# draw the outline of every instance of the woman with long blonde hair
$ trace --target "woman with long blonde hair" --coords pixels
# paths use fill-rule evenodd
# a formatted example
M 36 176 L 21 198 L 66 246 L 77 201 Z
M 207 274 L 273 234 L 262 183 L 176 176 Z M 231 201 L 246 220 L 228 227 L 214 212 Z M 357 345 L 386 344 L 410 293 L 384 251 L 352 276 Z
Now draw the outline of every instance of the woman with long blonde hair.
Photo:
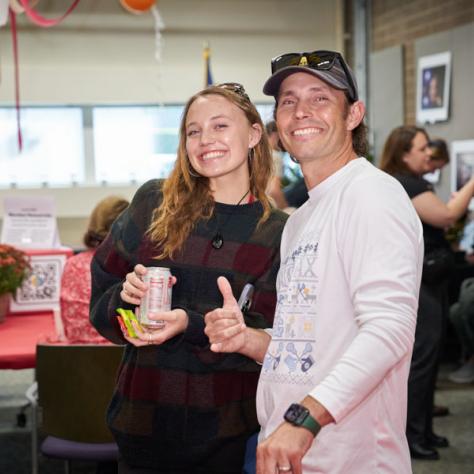
M 185 106 L 180 129 L 180 137 L 176 163 L 170 177 L 163 181 L 151 180 L 138 190 L 129 208 L 115 224 L 110 235 L 98 250 L 92 263 L 93 284 L 91 319 L 98 331 L 110 341 L 127 345 L 107 418 L 120 450 L 119 473 L 241 473 L 246 439 L 259 429 L 254 406 L 259 367 L 254 361 L 237 354 L 217 354 L 211 351 L 205 331 L 204 314 L 223 304 L 216 278 L 226 276 L 234 295 L 239 295 L 248 282 L 254 286 L 252 305 L 244 314 L 244 324 L 259 331 L 271 327 L 276 303 L 275 281 L 279 265 L 279 246 L 286 215 L 271 207 L 265 192 L 272 168 L 272 159 L 261 118 L 240 84 L 228 83 L 208 88 L 194 95 Z M 148 290 L 142 279 L 150 266 L 168 267 L 174 278 L 171 310 L 155 316 L 165 324 L 161 329 L 137 331 L 135 339 L 123 333 L 117 323 L 115 310 L 119 307 L 136 308 Z

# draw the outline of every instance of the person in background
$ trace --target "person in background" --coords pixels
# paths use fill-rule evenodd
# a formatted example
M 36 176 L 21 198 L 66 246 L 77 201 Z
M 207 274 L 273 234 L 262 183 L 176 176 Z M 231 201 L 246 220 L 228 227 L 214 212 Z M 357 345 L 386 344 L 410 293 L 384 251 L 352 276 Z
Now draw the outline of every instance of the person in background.
M 422 263 L 422 228 L 408 196 L 396 180 L 374 167 L 363 157 L 367 150 L 366 129 L 363 121 L 366 106 L 358 99 L 358 89 L 352 72 L 339 52 L 315 51 L 310 53 L 288 53 L 272 60 L 272 75 L 265 84 L 263 92 L 276 98 L 275 115 L 281 140 L 286 150 L 299 162 L 309 190 L 309 200 L 290 215 L 282 237 L 280 270 L 278 276 L 278 302 L 272 334 L 260 333 L 260 338 L 243 324 L 230 288 L 224 289 L 224 306 L 206 314 L 206 330 L 215 352 L 239 352 L 263 363 L 257 395 L 258 416 L 262 427 L 257 452 L 257 473 L 332 474 L 411 473 L 411 465 L 405 433 L 407 381 L 416 322 L 416 310 Z
M 429 172 L 430 174 L 437 170 L 440 170 L 450 162 L 450 158 L 448 148 L 446 141 L 440 138 L 430 139 L 429 143 L 429 147 L 430 155 L 428 164 Z M 448 407 L 446 406 L 434 404 L 433 407 L 433 416 L 436 417 L 447 416 L 450 412 Z M 445 334 L 445 330 L 443 330 L 443 334 Z M 443 320 L 446 321 L 446 318 Z
M 99 202 L 92 211 L 83 240 L 86 250 L 66 260 L 61 280 L 60 301 L 60 312 L 64 336 L 60 342 L 73 344 L 86 343 L 94 344 L 101 343 L 109 343 L 109 341 L 101 336 L 89 322 L 89 310 L 91 291 L 91 262 L 97 248 L 105 238 L 109 231 L 114 220 L 126 209 L 129 204 L 127 200 L 114 196 L 109 196 Z
M 449 316 L 461 344 L 461 352 L 462 364 L 459 368 L 448 375 L 448 378 L 452 383 L 465 384 L 474 382 L 474 276 L 464 280 L 461 285 L 459 300 L 451 306 Z
M 447 283 L 454 261 L 450 246 L 444 236 L 444 229 L 454 224 L 465 212 L 474 191 L 474 178 L 470 179 L 446 204 L 435 195 L 432 185 L 423 179 L 423 175 L 432 170 L 429 137 L 423 128 L 412 126 L 401 126 L 392 131 L 385 143 L 381 159 L 381 169 L 398 179 L 408 194 L 423 225 L 425 255 L 420 293 L 415 341 L 408 385 L 408 405 L 407 436 L 412 457 L 417 459 L 434 460 L 440 459 L 436 448 L 441 448 L 449 445 L 448 439 L 433 432 L 433 400 L 443 332 L 448 313 L 448 302 Z
M 432 172 L 438 169 L 442 168 L 450 162 L 450 158 L 448 149 L 446 141 L 442 139 L 438 138 L 430 140 L 429 145 L 430 155 L 428 164 L 429 172 Z
M 272 121 L 267 124 L 266 128 L 269 138 L 270 144 L 274 151 L 273 152 L 276 174 L 271 181 L 268 191 L 269 195 L 273 198 L 277 207 L 284 210 L 289 213 L 306 202 L 308 198 L 307 188 L 303 177 L 299 177 L 293 182 L 282 188 L 283 166 L 282 145 L 279 138 L 277 126 L 275 121 Z
M 247 283 L 254 285 L 253 302 L 244 316 L 245 324 L 259 332 L 271 327 L 276 303 L 275 281 L 279 265 L 280 238 L 287 215 L 271 207 L 266 191 L 273 165 L 268 143 L 259 114 L 241 84 L 227 83 L 208 88 L 194 95 L 186 104 L 181 122 L 177 159 L 170 177 L 163 181 L 151 180 L 138 190 L 130 206 L 115 223 L 110 234 L 97 251 L 92 262 L 93 285 L 91 307 L 91 321 L 103 336 L 115 343 L 127 343 L 115 391 L 106 418 L 120 450 L 119 473 L 146 473 L 241 474 L 247 439 L 258 430 L 255 397 L 260 366 L 245 356 L 212 353 L 205 331 L 204 314 L 223 304 L 218 285 L 228 285 L 239 295 Z M 132 338 L 122 332 L 116 320 L 116 307 L 136 308 L 148 290 L 142 279 L 149 266 L 168 267 L 176 281 L 172 291 L 172 309 L 155 317 L 165 323 L 163 329 L 138 331 L 138 337 Z
M 275 121 L 269 121 L 265 127 L 272 153 L 274 168 L 274 174 L 270 180 L 267 192 L 273 199 L 276 205 L 280 209 L 285 209 L 288 205 L 282 190 L 283 166 L 283 152 L 280 147 L 278 131 Z
M 308 190 L 304 177 L 300 177 L 295 181 L 287 186 L 283 189 L 283 193 L 286 201 L 289 207 L 295 209 L 299 208 L 301 206 L 309 199 Z
M 454 383 L 464 384 L 474 382 L 474 285 L 474 279 L 471 277 L 465 280 L 461 285 L 461 290 L 459 300 L 451 306 L 449 313 L 449 318 L 455 330 L 462 347 L 461 355 L 463 362 L 459 368 L 448 375 L 448 379 Z M 446 142 L 441 139 L 433 139 L 428 143 L 431 151 L 430 162 L 431 170 L 440 169 L 450 162 L 450 158 L 448 148 Z M 464 251 L 466 259 L 471 265 L 474 263 L 472 255 L 474 241 L 471 230 L 474 226 L 474 221 L 471 215 L 467 217 L 462 238 L 459 246 L 460 250 Z M 445 407 L 435 405 L 433 415 L 438 416 L 448 414 L 449 410 Z

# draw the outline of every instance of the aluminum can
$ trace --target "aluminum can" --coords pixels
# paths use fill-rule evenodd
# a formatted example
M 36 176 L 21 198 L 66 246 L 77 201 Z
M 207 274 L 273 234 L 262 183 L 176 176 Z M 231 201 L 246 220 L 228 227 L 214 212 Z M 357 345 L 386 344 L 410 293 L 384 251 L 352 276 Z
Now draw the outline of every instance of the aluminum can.
M 164 325 L 164 320 L 153 320 L 149 319 L 149 315 L 154 315 L 161 312 L 169 311 L 171 308 L 172 286 L 172 276 L 169 268 L 161 267 L 147 267 L 147 272 L 143 277 L 143 281 L 147 284 L 148 289 L 141 301 L 139 312 L 139 321 L 142 326 L 153 329 L 160 328 Z

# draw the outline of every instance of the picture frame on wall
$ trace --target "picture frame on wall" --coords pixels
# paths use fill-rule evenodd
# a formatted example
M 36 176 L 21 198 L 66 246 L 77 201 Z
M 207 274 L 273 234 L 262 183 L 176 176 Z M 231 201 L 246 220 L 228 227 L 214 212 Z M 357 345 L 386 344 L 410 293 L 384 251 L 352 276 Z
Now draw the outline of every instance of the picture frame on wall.
M 447 120 L 449 113 L 450 91 L 451 65 L 451 52 L 444 52 L 418 58 L 417 79 L 417 108 L 416 119 L 418 123 L 432 123 Z
M 453 141 L 451 145 L 451 191 L 456 192 L 465 185 L 474 174 L 474 139 L 470 140 L 465 140 Z

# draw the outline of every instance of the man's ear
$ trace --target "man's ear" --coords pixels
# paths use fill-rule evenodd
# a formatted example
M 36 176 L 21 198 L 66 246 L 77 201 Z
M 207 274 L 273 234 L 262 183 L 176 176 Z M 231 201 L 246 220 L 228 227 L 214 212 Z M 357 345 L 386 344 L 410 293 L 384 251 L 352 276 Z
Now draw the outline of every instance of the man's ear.
M 349 106 L 349 110 L 348 114 L 346 118 L 346 124 L 347 130 L 351 131 L 355 129 L 362 121 L 365 115 L 365 104 L 361 101 L 357 101 Z

